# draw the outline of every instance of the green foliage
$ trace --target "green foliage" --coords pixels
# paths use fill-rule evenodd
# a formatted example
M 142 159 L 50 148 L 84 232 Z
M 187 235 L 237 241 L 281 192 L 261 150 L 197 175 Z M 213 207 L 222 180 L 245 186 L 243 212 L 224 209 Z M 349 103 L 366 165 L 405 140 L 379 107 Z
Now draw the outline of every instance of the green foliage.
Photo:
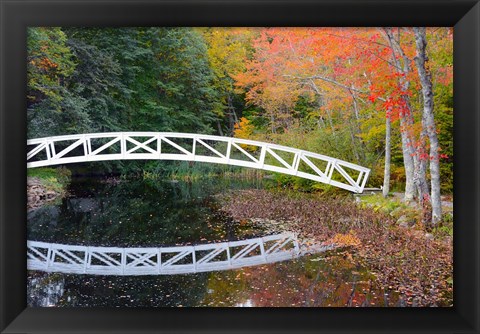
M 147 131 L 167 131 L 211 133 L 216 116 L 212 110 L 216 95 L 211 83 L 213 76 L 208 62 L 205 43 L 199 34 L 190 28 L 64 28 L 31 28 L 29 36 L 29 96 L 36 102 L 30 105 L 29 136 L 41 136 L 74 133 L 136 130 Z M 36 60 L 46 47 L 63 61 L 62 65 L 38 65 Z M 47 91 L 43 86 L 53 86 L 47 79 L 57 84 Z
M 453 108 L 451 105 L 453 98 L 448 96 L 440 95 L 437 99 L 439 100 L 437 104 L 435 119 L 439 130 L 438 134 L 438 138 L 441 149 L 440 153 L 444 155 L 440 160 L 441 190 L 445 193 L 453 193 L 453 154 L 454 156 L 453 147 Z
M 453 224 L 445 225 L 441 224 L 441 225 L 437 227 L 432 230 L 433 234 L 437 237 L 442 238 L 447 237 L 445 236 L 453 237 Z
M 207 56 L 207 47 L 200 33 L 190 28 L 30 28 L 28 38 L 28 78 L 28 134 L 29 138 L 77 133 L 121 131 L 161 131 L 211 133 L 218 117 L 214 111 L 217 95 L 213 82 L 213 75 Z M 103 162 L 105 170 L 119 170 L 125 173 L 141 173 L 144 163 L 132 162 Z
M 380 187 L 383 176 L 383 157 L 381 148 L 379 152 L 373 148 L 370 150 L 369 144 L 361 145 L 354 147 L 358 142 L 352 142 L 351 135 L 348 128 L 339 128 L 333 132 L 331 130 L 317 127 L 315 123 L 310 123 L 310 120 L 302 120 L 291 126 L 288 130 L 281 133 L 265 133 L 266 129 L 257 128 L 252 136 L 253 139 L 301 149 L 314 152 L 348 161 L 353 161 L 365 166 L 372 168 L 372 173 L 366 186 Z M 321 185 L 316 182 L 283 176 L 278 176 L 279 181 L 295 188 L 302 188 L 308 191 L 319 190 L 323 192 L 332 187 Z M 360 161 L 356 161 L 355 150 L 360 154 Z

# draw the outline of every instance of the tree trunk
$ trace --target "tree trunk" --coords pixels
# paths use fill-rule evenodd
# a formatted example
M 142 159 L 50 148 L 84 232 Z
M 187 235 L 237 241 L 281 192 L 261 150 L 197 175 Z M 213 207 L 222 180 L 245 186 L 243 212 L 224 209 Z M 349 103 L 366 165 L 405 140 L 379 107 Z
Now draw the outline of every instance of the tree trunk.
M 386 126 L 385 149 L 385 163 L 384 174 L 383 189 L 382 193 L 385 198 L 388 196 L 389 190 L 390 179 L 391 155 L 391 122 L 390 117 L 386 116 Z
M 355 133 L 355 136 L 357 136 L 361 133 L 360 124 L 360 114 L 358 106 L 357 99 L 355 95 L 356 90 L 353 84 L 352 83 L 352 88 L 349 92 L 352 98 L 354 110 L 355 118 L 355 125 L 354 129 Z M 365 155 L 366 147 L 364 142 L 360 140 L 358 143 L 359 148 L 360 152 L 358 155 L 362 159 L 357 161 L 361 164 L 361 161 L 365 161 L 366 159 Z
M 335 131 L 335 129 L 333 123 L 332 116 L 329 109 L 327 107 L 325 110 L 326 112 L 331 131 L 332 131 L 332 136 L 336 136 Z
M 426 167 L 425 162 L 422 158 L 422 155 L 426 147 L 425 137 L 423 136 L 424 132 L 422 128 L 422 134 L 419 141 L 417 142 L 414 134 L 410 131 L 406 132 L 412 145 L 416 143 L 417 145 L 411 147 L 411 155 L 413 156 L 414 170 L 414 178 L 413 178 L 419 201 L 423 209 L 424 217 L 429 210 L 430 212 L 428 196 L 429 191 L 426 176 Z M 410 60 L 400 46 L 400 30 L 399 28 L 397 40 L 393 39 L 397 49 L 403 60 L 403 73 L 405 76 L 411 71 L 410 64 Z M 413 115 L 413 111 L 411 107 L 409 95 L 404 94 L 403 99 L 409 111 L 405 116 L 407 124 L 409 125 L 408 130 L 412 130 L 415 124 Z M 400 78 L 400 83 L 406 93 L 410 86 L 410 82 L 404 78 Z
M 425 161 L 422 157 L 425 150 L 426 144 L 424 133 L 425 135 L 423 128 L 421 133 L 420 138 L 416 143 L 415 141 L 415 137 L 410 130 L 414 127 L 415 123 L 412 113 L 411 112 L 405 116 L 407 125 L 408 123 L 407 132 L 407 136 L 409 137 L 410 143 L 409 148 L 410 154 L 413 158 L 414 172 L 414 187 L 420 204 L 422 208 L 427 208 L 429 205 L 429 197 L 428 199 L 429 190 L 427 181 L 426 176 L 426 168 Z M 407 105 L 409 110 L 411 109 L 410 105 L 409 100 L 406 100 Z
M 430 153 L 429 151 L 430 161 L 431 189 L 432 219 L 432 224 L 435 225 L 441 220 L 442 212 L 441 208 L 440 185 L 439 147 L 433 111 L 434 110 L 433 93 L 431 75 L 426 66 L 428 61 L 426 54 L 426 28 L 414 28 L 416 47 L 416 54 L 415 61 L 422 87 L 423 104 L 422 123 L 423 127 L 426 131 L 430 142 Z
M 408 202 L 415 198 L 416 193 L 422 204 L 425 197 L 428 193 L 428 187 L 426 179 L 426 174 L 422 165 L 414 134 L 410 131 L 414 124 L 413 111 L 411 107 L 409 94 L 404 93 L 401 98 L 405 102 L 406 110 L 400 118 L 402 141 L 402 146 L 405 166 L 406 178 L 405 201 Z M 410 82 L 406 78 L 410 70 L 410 61 L 401 47 L 398 40 L 395 39 L 391 28 L 382 28 L 387 37 L 392 53 L 392 60 L 396 67 L 398 73 L 403 75 L 398 79 L 403 92 L 407 92 L 410 86 Z M 397 51 L 401 57 L 403 63 L 402 65 L 396 55 Z
M 406 128 L 405 121 L 404 117 L 401 117 L 400 120 L 402 148 L 403 158 L 406 177 L 406 181 L 404 197 L 404 201 L 408 203 L 414 200 L 415 196 L 414 169 L 414 160 L 410 149 L 411 143 L 406 132 Z
M 234 125 L 238 122 L 238 118 L 233 104 L 232 95 L 228 93 L 227 98 L 227 105 L 225 113 L 228 118 L 228 124 L 227 128 L 228 132 L 228 135 L 233 135 L 234 131 Z
M 273 112 L 271 112 L 270 115 L 271 129 L 272 133 L 276 133 L 275 120 L 275 118 Z
M 219 135 L 223 137 L 224 135 L 222 129 L 221 124 L 219 120 L 217 120 L 217 126 L 219 134 Z
M 349 120 L 350 135 L 352 143 L 352 150 L 356 163 L 360 163 L 360 157 L 358 153 L 357 148 L 354 131 L 354 128 L 350 121 Z

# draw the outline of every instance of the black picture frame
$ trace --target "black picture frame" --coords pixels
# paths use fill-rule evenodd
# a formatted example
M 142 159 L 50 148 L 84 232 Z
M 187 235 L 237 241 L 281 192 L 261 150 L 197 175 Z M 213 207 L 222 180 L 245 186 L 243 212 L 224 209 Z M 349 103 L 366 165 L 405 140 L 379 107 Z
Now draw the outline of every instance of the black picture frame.
M 383 1 L 376 0 L 300 1 L 234 0 L 226 1 L 206 0 L 148 1 L 122 0 L 116 1 L 0 0 L 1 43 L 0 176 L 0 329 L 2 333 L 106 333 L 183 332 L 224 333 L 342 332 L 479 333 L 480 328 L 479 313 L 479 252 L 479 165 L 480 19 L 480 3 L 471 0 Z M 200 308 L 178 309 L 169 308 L 151 309 L 58 309 L 26 307 L 26 159 L 26 27 L 31 26 L 345 26 L 454 26 L 454 97 L 455 103 L 454 130 L 454 219 L 455 223 L 454 244 L 454 308 L 375 308 L 353 309 L 340 308 L 300 309 L 287 308 L 221 309 Z

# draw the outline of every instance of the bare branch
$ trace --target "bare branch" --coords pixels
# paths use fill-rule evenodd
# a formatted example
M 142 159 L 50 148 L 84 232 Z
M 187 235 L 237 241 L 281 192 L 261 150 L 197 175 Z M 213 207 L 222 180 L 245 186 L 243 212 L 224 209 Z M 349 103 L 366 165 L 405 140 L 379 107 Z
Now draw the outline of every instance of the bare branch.
M 363 94 L 369 94 L 369 92 L 353 88 L 334 80 L 330 78 L 318 75 L 311 76 L 307 77 L 302 77 L 284 74 L 283 76 L 306 81 L 310 80 L 314 80 L 316 79 L 325 81 L 336 85 L 345 89 L 349 91 L 354 91 Z
M 307 84 L 312 87 L 317 94 L 321 94 L 318 88 L 314 83 L 313 80 L 318 79 L 318 80 L 322 80 L 333 84 L 343 88 L 348 91 L 350 95 L 353 95 L 353 92 L 355 92 L 368 95 L 369 93 L 370 92 L 366 91 L 347 86 L 347 85 L 341 83 L 330 78 L 318 75 L 311 76 L 305 77 L 296 76 L 284 74 L 283 76 L 308 82 Z M 384 102 L 387 100 L 386 99 L 379 97 L 376 98 L 379 100 Z M 363 101 L 364 103 L 364 99 L 359 99 Z

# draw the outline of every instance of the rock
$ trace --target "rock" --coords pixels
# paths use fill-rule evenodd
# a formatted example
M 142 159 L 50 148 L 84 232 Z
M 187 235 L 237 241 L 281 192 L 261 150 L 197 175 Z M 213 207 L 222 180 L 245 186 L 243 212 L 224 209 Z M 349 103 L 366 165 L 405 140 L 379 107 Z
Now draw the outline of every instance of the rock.
M 351 217 L 342 217 L 338 218 L 335 222 L 341 224 L 347 224 L 351 223 L 352 219 Z
M 51 191 L 47 191 L 45 194 L 48 199 L 55 198 L 53 197 L 57 196 L 57 193 L 55 191 L 49 190 Z
M 423 231 L 419 230 L 413 230 L 412 233 L 412 235 L 418 238 L 424 237 L 422 236 L 424 235 Z
M 39 186 L 41 184 L 40 179 L 36 178 L 34 178 L 28 177 L 27 180 L 27 186 Z
M 403 227 L 407 228 L 411 227 L 415 225 L 415 220 L 406 216 L 407 215 L 403 215 L 397 220 L 397 224 L 401 227 Z
M 43 185 L 41 180 L 37 178 L 27 177 L 27 199 L 28 197 L 27 205 L 27 209 L 34 209 L 42 206 L 47 202 L 51 201 L 60 196 L 62 196 L 62 193 L 53 190 L 49 190 Z
M 426 239 L 429 240 L 433 240 L 434 238 L 433 234 L 429 233 L 426 233 L 425 236 Z

